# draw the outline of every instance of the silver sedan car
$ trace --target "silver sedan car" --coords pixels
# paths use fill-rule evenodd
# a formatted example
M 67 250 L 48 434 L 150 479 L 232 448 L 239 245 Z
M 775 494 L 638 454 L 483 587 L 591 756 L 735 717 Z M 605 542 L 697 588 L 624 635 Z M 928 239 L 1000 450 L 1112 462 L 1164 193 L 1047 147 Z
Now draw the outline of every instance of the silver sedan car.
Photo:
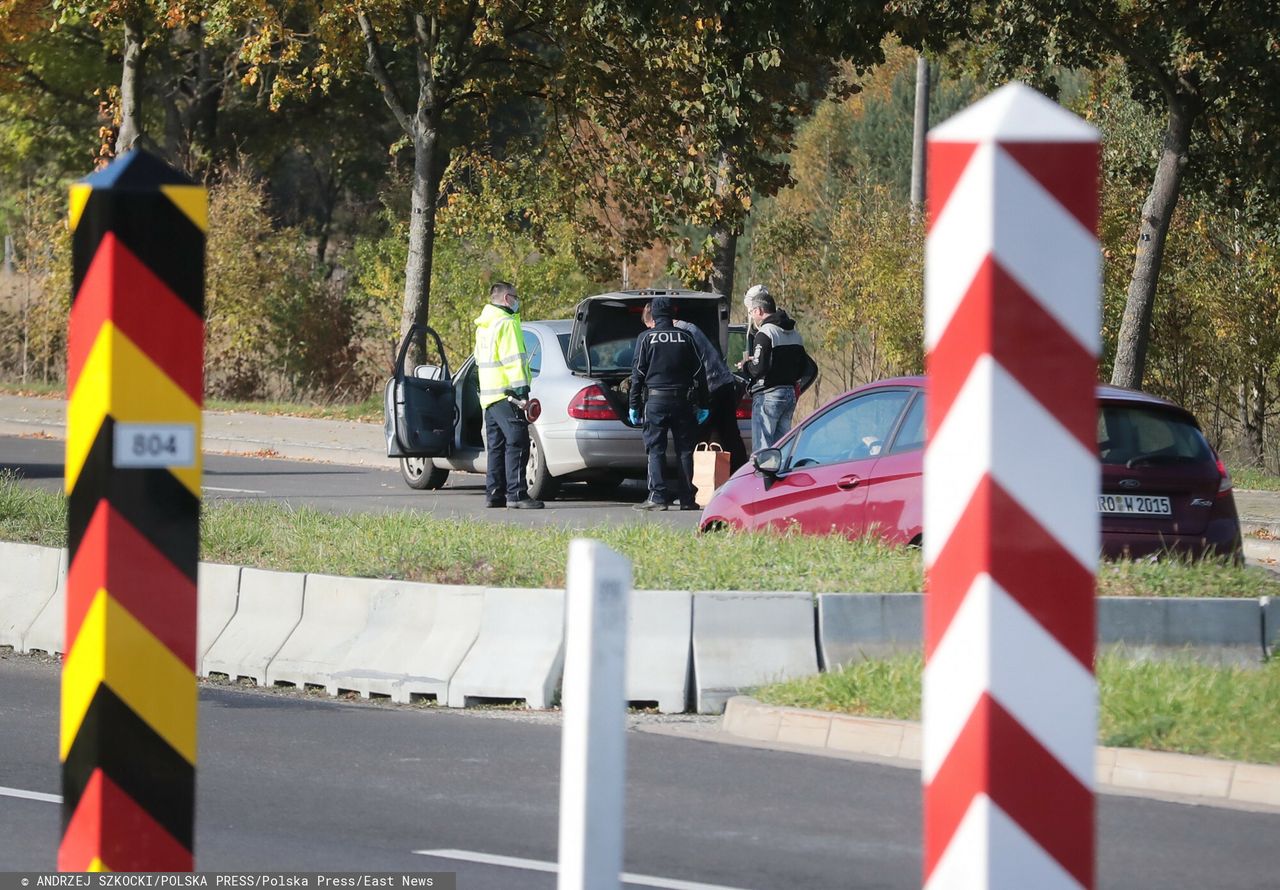
M 533 321 L 522 324 L 533 376 L 529 407 L 531 446 L 527 475 L 531 497 L 543 500 L 554 499 L 562 483 L 581 481 L 614 488 L 627 478 L 644 478 L 647 465 L 641 431 L 627 422 L 629 376 L 636 337 L 644 329 L 641 314 L 644 304 L 660 293 L 672 297 L 678 316 L 695 322 L 723 352 L 729 344 L 728 307 L 719 295 L 687 291 L 618 291 L 588 298 L 578 305 L 573 320 Z M 417 489 L 441 488 L 451 470 L 483 473 L 486 469 L 485 435 L 474 356 L 468 358 L 453 376 L 456 405 L 453 446 L 447 456 L 400 458 L 401 472 L 408 486 Z M 747 399 L 738 409 L 739 432 L 750 451 L 750 403 Z M 419 376 L 430 376 L 431 368 L 419 369 Z M 674 450 L 668 450 L 669 463 L 674 466 Z

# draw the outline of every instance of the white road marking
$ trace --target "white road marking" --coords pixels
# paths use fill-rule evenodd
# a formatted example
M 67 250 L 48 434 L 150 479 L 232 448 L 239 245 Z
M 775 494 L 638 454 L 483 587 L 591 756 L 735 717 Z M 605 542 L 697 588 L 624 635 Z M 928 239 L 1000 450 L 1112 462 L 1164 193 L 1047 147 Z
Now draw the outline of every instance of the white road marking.
M 0 796 L 4 796 L 50 803 L 62 803 L 62 797 L 58 795 L 0 786 Z
M 206 491 L 222 492 L 231 493 L 256 494 L 264 494 L 267 492 L 260 490 L 253 490 L 234 488 L 225 488 L 210 486 L 201 486 Z
M 456 849 L 441 849 L 437 850 L 415 850 L 415 854 L 539 872 L 556 873 L 558 869 L 557 863 Z M 658 888 L 664 890 L 742 890 L 742 888 L 673 879 L 623 872 L 620 878 L 625 884 Z

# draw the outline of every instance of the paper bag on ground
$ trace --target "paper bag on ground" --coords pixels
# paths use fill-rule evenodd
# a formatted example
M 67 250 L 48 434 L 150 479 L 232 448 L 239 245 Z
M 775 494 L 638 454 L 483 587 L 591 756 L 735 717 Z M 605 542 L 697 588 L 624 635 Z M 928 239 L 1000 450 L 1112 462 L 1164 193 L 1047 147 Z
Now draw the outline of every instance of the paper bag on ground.
M 697 490 L 696 501 L 699 506 L 707 506 L 714 491 L 726 482 L 730 475 L 730 455 L 716 443 L 699 443 L 695 448 L 693 459 L 694 463 L 693 484 Z

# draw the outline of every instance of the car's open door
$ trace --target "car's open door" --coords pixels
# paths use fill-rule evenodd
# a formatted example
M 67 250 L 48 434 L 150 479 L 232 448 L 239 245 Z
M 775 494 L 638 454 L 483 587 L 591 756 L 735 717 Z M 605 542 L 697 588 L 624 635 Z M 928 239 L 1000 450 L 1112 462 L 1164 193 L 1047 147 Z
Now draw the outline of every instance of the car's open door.
M 399 347 L 392 376 L 386 385 L 384 395 L 384 429 L 387 445 L 387 456 L 395 458 L 424 458 L 448 456 L 453 450 L 457 403 L 454 385 L 441 340 L 433 329 L 424 325 L 413 325 Z M 439 356 L 440 365 L 418 364 L 410 374 L 405 372 L 405 363 L 410 345 L 416 340 L 422 345 L 420 354 L 425 355 L 428 336 L 432 340 Z

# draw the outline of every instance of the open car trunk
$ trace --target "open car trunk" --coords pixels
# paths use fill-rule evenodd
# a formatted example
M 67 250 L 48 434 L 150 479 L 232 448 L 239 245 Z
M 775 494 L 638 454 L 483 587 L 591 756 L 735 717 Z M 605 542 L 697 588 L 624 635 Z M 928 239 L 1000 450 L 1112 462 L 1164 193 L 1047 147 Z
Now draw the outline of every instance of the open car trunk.
M 656 296 L 666 296 L 672 300 L 675 319 L 691 322 L 698 326 L 723 355 L 727 346 L 729 309 L 727 301 L 717 294 L 679 290 L 641 290 L 619 292 L 586 298 L 576 307 L 566 361 L 572 373 L 599 381 L 618 417 L 626 417 L 630 374 L 637 337 L 646 329 L 642 317 L 643 307 Z

